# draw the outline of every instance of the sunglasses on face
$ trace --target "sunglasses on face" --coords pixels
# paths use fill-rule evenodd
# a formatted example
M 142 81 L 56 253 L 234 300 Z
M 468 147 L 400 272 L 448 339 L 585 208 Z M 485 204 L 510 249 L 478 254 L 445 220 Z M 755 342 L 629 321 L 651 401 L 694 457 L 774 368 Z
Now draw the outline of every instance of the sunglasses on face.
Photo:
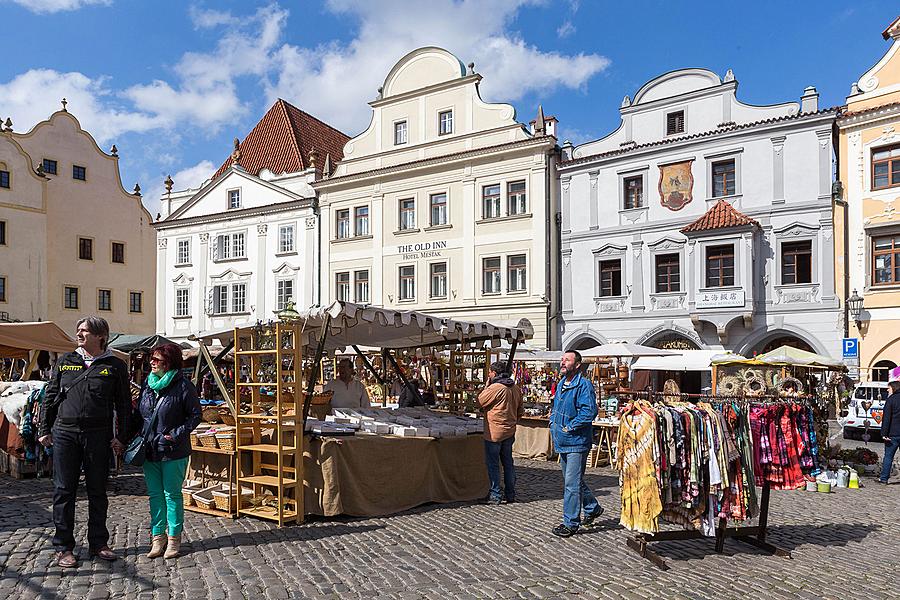
M 150 357 L 149 361 L 151 362 L 149 363 L 162 363 L 164 362 L 162 358 L 156 357 Z

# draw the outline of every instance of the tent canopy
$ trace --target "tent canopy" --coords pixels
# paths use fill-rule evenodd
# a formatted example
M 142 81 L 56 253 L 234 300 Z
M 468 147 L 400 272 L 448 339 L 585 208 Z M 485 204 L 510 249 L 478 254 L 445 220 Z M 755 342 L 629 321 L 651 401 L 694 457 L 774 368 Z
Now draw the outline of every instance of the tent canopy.
M 711 371 L 713 358 L 725 356 L 718 350 L 682 350 L 671 356 L 652 356 L 640 357 L 634 360 L 631 365 L 631 370 L 653 370 L 678 372 L 685 371 Z
M 674 355 L 675 352 L 642 345 L 624 342 L 616 342 L 602 345 L 579 352 L 584 358 L 607 357 L 620 357 L 667 356 Z
M 174 342 L 162 336 L 154 334 L 149 336 L 114 333 L 110 335 L 109 347 L 124 353 L 129 353 L 134 350 L 142 348 L 153 349 L 160 346 Z
M 9 358 L 20 358 L 27 359 L 30 350 L 41 350 L 59 353 L 69 352 L 75 349 L 77 343 L 53 322 L 27 322 L 23 323 L 0 323 L 0 357 Z
M 784 366 L 814 367 L 841 370 L 846 370 L 846 366 L 842 362 L 829 357 L 787 346 L 782 346 L 767 353 L 751 358 L 744 358 L 736 355 L 716 357 L 712 362 L 716 365 L 755 365 Z

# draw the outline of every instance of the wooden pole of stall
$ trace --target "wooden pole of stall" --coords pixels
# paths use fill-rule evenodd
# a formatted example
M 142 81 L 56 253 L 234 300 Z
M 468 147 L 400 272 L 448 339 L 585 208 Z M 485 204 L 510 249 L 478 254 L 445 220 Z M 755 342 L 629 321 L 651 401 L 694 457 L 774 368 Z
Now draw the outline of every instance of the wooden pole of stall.
M 201 344 L 199 348 L 200 353 L 209 366 L 211 373 L 215 382 L 233 415 L 237 414 L 235 403 L 231 395 L 219 373 L 213 358 L 205 345 Z M 222 356 L 226 350 L 218 356 Z
M 299 434 L 301 442 L 305 434 L 305 427 L 308 417 L 310 407 L 316 384 L 327 337 L 332 315 L 326 313 L 326 315 L 313 363 L 312 371 L 307 382 L 307 388 L 303 403 L 302 422 L 302 428 Z M 295 343 L 299 345 L 302 341 L 298 338 Z M 299 459 L 302 460 L 302 452 Z
M 364 353 L 361 352 L 358 346 L 354 344 L 351 346 L 354 350 L 361 358 L 366 369 L 375 377 L 377 382 L 382 385 L 385 385 L 385 379 L 377 372 Z
M 508 374 L 512 375 L 512 368 L 514 360 L 514 356 L 517 348 L 518 342 L 518 337 L 513 342 L 511 346 L 506 366 L 506 370 Z M 491 366 L 487 364 L 488 368 Z

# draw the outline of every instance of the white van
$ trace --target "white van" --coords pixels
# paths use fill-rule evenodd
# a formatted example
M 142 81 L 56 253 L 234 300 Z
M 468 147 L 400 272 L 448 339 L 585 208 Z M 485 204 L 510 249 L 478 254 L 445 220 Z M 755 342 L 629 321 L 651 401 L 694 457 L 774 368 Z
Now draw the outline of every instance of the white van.
M 850 439 L 859 438 L 868 427 L 870 440 L 880 441 L 881 437 L 880 430 L 885 401 L 889 393 L 888 382 L 865 382 L 857 385 L 854 389 L 847 408 L 847 414 L 840 417 L 838 421 L 842 428 L 844 439 Z

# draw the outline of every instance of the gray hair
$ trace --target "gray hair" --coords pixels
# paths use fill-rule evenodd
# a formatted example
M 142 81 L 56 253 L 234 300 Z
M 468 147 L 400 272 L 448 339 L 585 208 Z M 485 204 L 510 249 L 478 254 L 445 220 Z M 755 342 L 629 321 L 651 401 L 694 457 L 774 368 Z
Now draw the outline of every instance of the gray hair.
M 103 350 L 107 349 L 109 338 L 109 324 L 104 318 L 92 315 L 79 319 L 76 324 L 76 329 L 83 325 L 87 326 L 88 331 L 94 335 L 101 336 L 103 339 L 101 346 Z

